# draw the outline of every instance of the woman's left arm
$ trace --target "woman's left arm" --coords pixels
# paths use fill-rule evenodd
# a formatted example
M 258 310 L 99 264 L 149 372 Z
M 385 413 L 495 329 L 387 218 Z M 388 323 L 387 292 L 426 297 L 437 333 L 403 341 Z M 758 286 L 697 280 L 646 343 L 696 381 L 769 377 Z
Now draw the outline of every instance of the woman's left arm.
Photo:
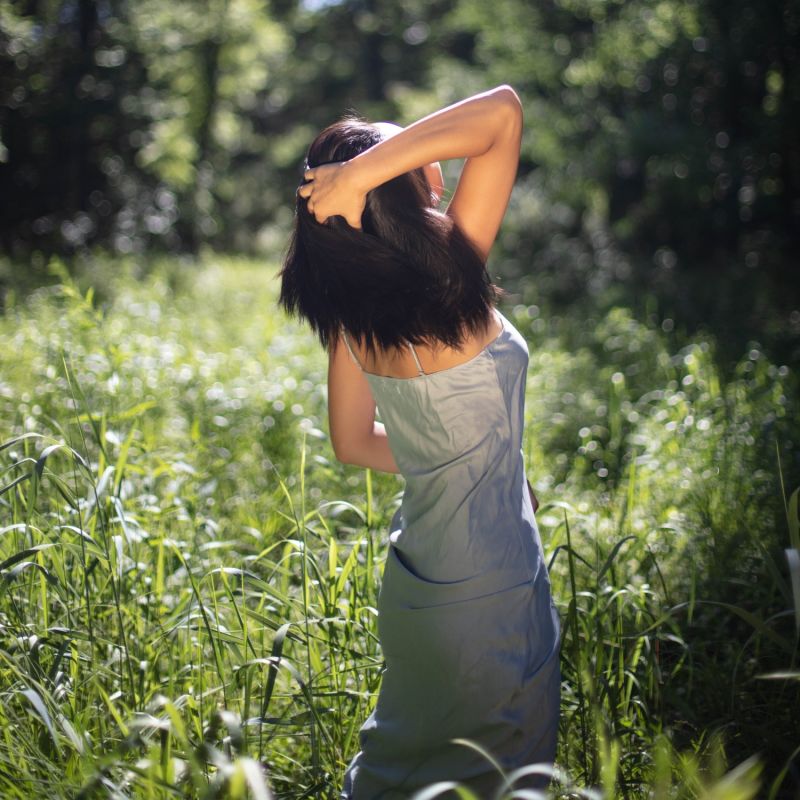
M 328 385 L 328 407 L 330 436 L 336 458 L 344 463 L 370 468 L 385 472 L 400 473 L 389 446 L 384 425 L 375 420 L 376 405 L 368 382 L 361 370 L 352 360 L 343 341 L 338 337 L 330 343 L 329 354 Z

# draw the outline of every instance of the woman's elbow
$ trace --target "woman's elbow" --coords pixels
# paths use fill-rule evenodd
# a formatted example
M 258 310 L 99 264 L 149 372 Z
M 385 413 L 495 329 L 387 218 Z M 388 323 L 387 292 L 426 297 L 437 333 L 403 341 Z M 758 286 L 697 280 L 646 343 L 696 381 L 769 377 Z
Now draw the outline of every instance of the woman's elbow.
M 332 438 L 331 443 L 335 458 L 341 463 L 348 465 L 352 465 L 356 463 L 356 457 L 352 443 L 352 442 L 335 438 Z
M 511 86 L 503 84 L 487 93 L 492 106 L 492 112 L 495 119 L 498 135 L 507 136 L 510 132 L 520 136 L 523 123 L 523 108 L 519 96 Z
M 522 103 L 518 95 L 506 82 L 504 84 L 492 90 L 492 98 L 496 104 L 497 119 L 501 130 L 505 133 L 512 131 L 518 134 L 522 131 L 523 116 Z
M 334 450 L 335 457 L 341 464 L 348 465 L 354 465 L 354 460 L 352 456 L 349 452 L 345 453 L 341 451 Z
M 521 99 L 515 90 L 509 84 L 503 84 L 492 90 L 492 94 L 498 102 L 502 105 L 504 109 L 515 115 L 517 115 L 521 118 L 523 110 Z

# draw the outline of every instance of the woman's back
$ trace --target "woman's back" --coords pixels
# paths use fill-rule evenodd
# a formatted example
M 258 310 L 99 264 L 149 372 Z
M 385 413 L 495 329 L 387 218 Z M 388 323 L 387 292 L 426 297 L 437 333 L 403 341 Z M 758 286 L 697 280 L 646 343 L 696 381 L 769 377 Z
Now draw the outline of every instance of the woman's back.
M 418 376 L 417 358 L 423 371 L 429 374 L 448 369 L 470 360 L 482 350 L 503 331 L 503 323 L 499 316 L 495 316 L 484 330 L 475 335 L 465 336 L 460 349 L 443 346 L 418 345 L 414 347 L 400 347 L 385 351 L 370 352 L 364 347 L 355 342 L 350 343 L 359 363 L 366 372 L 381 376 L 403 379 Z
M 351 800 L 371 800 L 393 790 L 408 793 L 430 783 L 456 777 L 483 797 L 495 789 L 496 775 L 475 752 L 450 742 L 455 737 L 469 738 L 489 749 L 505 768 L 553 760 L 558 713 L 559 681 L 558 661 L 559 621 L 551 596 L 541 542 L 526 483 L 521 446 L 529 349 L 523 336 L 502 314 L 496 313 L 501 330 L 470 359 L 427 374 L 420 363 L 415 376 L 402 378 L 364 372 L 381 414 L 396 463 L 406 482 L 402 503 L 390 521 L 388 554 L 378 604 L 378 626 L 386 666 L 377 707 L 361 729 L 361 752 L 351 764 L 341 797 Z
M 501 329 L 467 360 L 430 372 L 414 360 L 420 348 L 408 347 L 415 369 L 413 377 L 394 377 L 371 372 L 352 349 L 351 356 L 364 369 L 383 421 L 394 457 L 406 484 L 402 506 L 392 523 L 390 538 L 408 568 L 424 579 L 440 582 L 461 581 L 495 570 L 497 584 L 530 580 L 540 567 L 540 547 L 526 482 L 521 448 L 528 353 L 526 340 L 503 315 L 496 311 L 494 319 Z M 349 336 L 344 341 L 351 348 Z

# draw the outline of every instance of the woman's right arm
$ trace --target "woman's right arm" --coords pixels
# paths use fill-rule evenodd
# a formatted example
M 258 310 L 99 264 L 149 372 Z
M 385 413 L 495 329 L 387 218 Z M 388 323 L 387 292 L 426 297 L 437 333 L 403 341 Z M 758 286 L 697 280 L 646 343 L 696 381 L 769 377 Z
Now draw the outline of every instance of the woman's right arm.
M 506 209 L 516 175 L 522 129 L 522 108 L 518 97 L 511 87 L 504 85 L 461 101 L 425 117 L 346 162 L 313 167 L 306 171 L 307 183 L 299 189 L 300 195 L 310 201 L 309 208 L 319 223 L 331 216 L 341 215 L 354 227 L 359 227 L 367 192 L 401 174 L 433 162 L 456 158 L 467 159 L 447 210 L 484 258 L 488 256 Z
M 376 420 L 376 405 L 368 382 L 360 368 L 355 365 L 347 353 L 345 344 L 338 335 L 331 343 L 329 352 L 328 387 L 328 409 L 331 443 L 337 459 L 344 463 L 366 467 L 386 472 L 398 473 L 399 469 L 392 454 L 384 425 Z

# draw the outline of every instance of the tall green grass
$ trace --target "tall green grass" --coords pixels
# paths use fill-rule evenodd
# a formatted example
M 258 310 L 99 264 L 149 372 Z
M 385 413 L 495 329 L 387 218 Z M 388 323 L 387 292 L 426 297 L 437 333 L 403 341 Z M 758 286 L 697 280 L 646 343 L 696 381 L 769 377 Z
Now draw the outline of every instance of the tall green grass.
M 326 434 L 325 359 L 306 331 L 275 311 L 274 267 L 215 257 L 195 266 L 164 262 L 142 273 L 133 262 L 99 263 L 75 283 L 54 263 L 56 283 L 8 304 L 0 326 L 0 797 L 337 797 L 344 768 L 358 747 L 358 728 L 375 703 L 382 669 L 375 610 L 386 551 L 386 526 L 402 494 L 402 479 L 336 463 Z M 797 543 L 797 381 L 788 367 L 771 364 L 755 342 L 728 383 L 721 379 L 708 338 L 676 347 L 659 328 L 619 308 L 598 320 L 542 320 L 535 307 L 504 309 L 530 342 L 525 448 L 528 474 L 542 503 L 537 515 L 562 622 L 563 704 L 552 797 L 709 798 L 793 797 L 800 787 L 798 643 L 800 593 L 790 568 Z M 441 785 L 419 796 L 470 797 L 463 787 Z M 515 790 L 511 774 L 506 796 L 531 796 Z

